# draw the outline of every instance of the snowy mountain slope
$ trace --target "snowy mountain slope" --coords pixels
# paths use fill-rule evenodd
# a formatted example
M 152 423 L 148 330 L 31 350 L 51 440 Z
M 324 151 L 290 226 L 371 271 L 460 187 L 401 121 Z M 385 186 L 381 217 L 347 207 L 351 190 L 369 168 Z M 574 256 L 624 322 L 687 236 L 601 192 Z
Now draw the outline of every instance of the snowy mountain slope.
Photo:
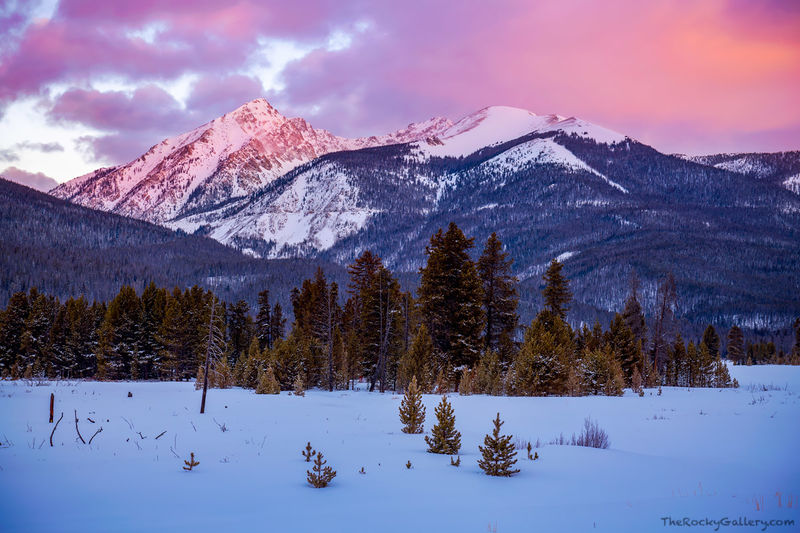
M 418 143 L 421 151 L 430 156 L 443 157 L 464 157 L 486 147 L 493 146 L 507 142 L 533 132 L 561 131 L 569 134 L 573 133 L 586 138 L 594 138 L 597 142 L 610 143 L 623 142 L 626 137 L 606 129 L 572 117 L 567 118 L 556 115 L 538 115 L 526 110 L 504 106 L 492 106 L 480 110 L 461 119 L 441 134 L 438 139 L 431 139 Z
M 686 159 L 702 164 L 708 165 L 769 182 L 782 187 L 800 196 L 800 151 L 789 151 L 787 152 L 765 153 L 716 154 L 712 155 L 687 157 Z
M 285 118 L 264 99 L 257 99 L 188 133 L 164 140 L 134 161 L 122 166 L 102 169 L 70 181 L 50 191 L 56 196 L 82 205 L 159 223 L 163 223 L 183 213 L 254 192 L 296 167 L 327 153 L 405 142 L 436 135 L 453 125 L 448 119 L 435 118 L 386 135 L 352 139 L 343 138 L 313 127 L 301 118 Z

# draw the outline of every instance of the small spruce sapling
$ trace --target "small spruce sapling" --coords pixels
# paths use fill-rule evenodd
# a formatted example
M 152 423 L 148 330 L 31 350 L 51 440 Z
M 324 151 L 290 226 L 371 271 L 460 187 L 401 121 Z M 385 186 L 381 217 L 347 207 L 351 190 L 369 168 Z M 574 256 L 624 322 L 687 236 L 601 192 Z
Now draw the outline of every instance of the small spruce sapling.
M 426 410 L 422 402 L 422 394 L 417 384 L 416 376 L 414 376 L 406 392 L 399 409 L 399 414 L 400 420 L 403 424 L 402 432 L 412 434 L 417 434 L 422 433 Z
M 532 446 L 530 442 L 528 442 L 527 447 L 527 456 L 529 460 L 534 460 L 532 453 Z
M 455 460 L 454 460 L 452 456 L 450 459 L 450 463 L 452 466 L 459 467 L 461 463 L 460 455 L 459 454 Z
M 295 396 L 303 397 L 305 394 L 305 388 L 304 381 L 302 377 L 301 373 L 298 373 L 294 381 L 293 386 L 293 392 Z
M 307 445 L 303 451 L 301 451 L 302 454 L 305 459 L 305 462 L 310 462 L 312 457 L 316 454 L 311 445 L 308 441 Z
M 518 461 L 514 458 L 517 454 L 511 441 L 512 435 L 500 435 L 500 429 L 504 422 L 501 421 L 498 413 L 496 418 L 493 422 L 494 428 L 491 436 L 486 435 L 484 441 L 485 446 L 478 446 L 483 458 L 478 461 L 479 466 L 487 475 L 508 477 L 520 471 L 519 469 L 512 469 L 513 465 Z
M 187 471 L 192 471 L 194 467 L 199 465 L 200 463 L 197 461 L 195 461 L 194 454 L 192 451 L 190 454 L 190 460 L 185 460 L 184 462 L 186 466 L 182 468 Z
M 323 458 L 323 454 L 319 451 L 316 456 L 312 470 L 307 471 L 307 480 L 309 484 L 315 488 L 325 488 L 332 480 L 336 476 L 336 472 L 329 466 L 325 466 L 327 462 Z
M 412 468 L 412 464 L 410 460 L 408 460 L 405 466 L 406 466 L 407 469 L 411 469 Z
M 437 423 L 432 430 L 432 438 L 427 436 L 424 438 L 429 447 L 428 452 L 441 454 L 454 455 L 460 451 L 461 435 L 455 428 L 455 416 L 451 405 L 448 401 L 446 396 L 443 396 L 441 402 L 435 409 L 435 413 L 437 417 Z

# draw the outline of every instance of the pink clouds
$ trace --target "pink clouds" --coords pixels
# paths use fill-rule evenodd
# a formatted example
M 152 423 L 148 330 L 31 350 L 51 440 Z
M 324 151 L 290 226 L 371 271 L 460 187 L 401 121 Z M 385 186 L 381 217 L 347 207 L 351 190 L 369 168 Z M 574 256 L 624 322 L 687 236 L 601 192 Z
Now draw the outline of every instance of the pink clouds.
M 454 118 L 489 104 L 510 104 L 539 112 L 581 116 L 652 143 L 663 149 L 719 150 L 800 148 L 800 140 L 788 136 L 775 144 L 751 143 L 757 135 L 800 125 L 800 30 L 800 12 L 788 9 L 778 21 L 772 13 L 743 8 L 741 13 L 722 1 L 693 4 L 669 2 L 605 2 L 573 1 L 556 3 L 508 2 L 471 4 L 469 10 L 430 10 L 420 17 L 417 10 L 387 4 L 375 15 L 374 35 L 361 35 L 347 51 L 321 51 L 298 62 L 287 71 L 286 105 L 302 108 L 323 100 L 332 103 L 320 113 L 319 123 L 342 133 L 367 133 L 377 120 L 397 123 L 402 114 L 413 120 L 444 113 Z M 673 128 L 676 123 L 692 125 L 684 130 Z M 764 31 L 764 26 L 774 26 L 774 31 Z M 343 102 L 338 112 L 333 102 Z M 369 111 L 353 114 L 352 109 Z
M 695 152 L 800 148 L 800 97 L 800 10 L 794 1 L 711 0 L 697 3 L 634 0 L 533 2 L 523 0 L 446 2 L 442 1 L 370 2 L 360 0 L 285 2 L 195 0 L 116 2 L 61 0 L 53 18 L 22 24 L 30 14 L 9 12 L 0 15 L 0 26 L 15 36 L 0 49 L 0 107 L 25 95 L 47 96 L 52 83 L 74 87 L 51 102 L 50 118 L 88 125 L 106 133 L 85 143 L 94 155 L 115 162 L 170 135 L 195 126 L 264 93 L 259 81 L 246 75 L 261 39 L 285 39 L 317 48 L 282 72 L 282 88 L 267 95 L 284 113 L 306 115 L 314 124 L 339 134 L 360 135 L 381 133 L 437 114 L 455 118 L 490 104 L 514 105 L 538 112 L 579 116 L 641 139 L 663 150 Z M 199 77 L 184 105 L 154 83 L 175 80 L 187 73 Z M 116 76 L 137 87 L 132 93 L 101 92 L 91 87 L 93 79 Z M 331 51 L 324 44 L 336 30 L 349 33 L 350 45 Z

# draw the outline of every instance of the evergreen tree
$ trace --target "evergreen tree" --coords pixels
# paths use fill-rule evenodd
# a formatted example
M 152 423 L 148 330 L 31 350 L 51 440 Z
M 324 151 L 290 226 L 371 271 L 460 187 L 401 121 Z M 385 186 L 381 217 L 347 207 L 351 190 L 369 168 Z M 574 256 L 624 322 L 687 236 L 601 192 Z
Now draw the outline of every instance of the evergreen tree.
M 141 353 L 141 335 L 142 311 L 141 302 L 133 288 L 129 286 L 123 286 L 118 295 L 109 303 L 100 332 L 100 344 L 98 348 L 98 365 L 102 364 L 102 377 L 108 379 L 137 379 L 139 360 Z
M 485 319 L 484 344 L 484 350 L 493 350 L 500 354 L 503 360 L 508 360 L 513 350 L 513 340 L 519 318 L 516 311 L 519 300 L 517 288 L 518 280 L 512 273 L 513 260 L 508 259 L 508 253 L 503 251 L 503 247 L 496 234 L 492 233 L 477 264 L 478 272 L 482 283 L 483 293 L 483 308 Z
M 418 293 L 421 313 L 431 335 L 439 361 L 437 365 L 440 369 L 448 365 L 454 367 L 465 365 L 470 366 L 476 362 L 480 353 L 480 336 L 484 329 L 482 304 L 483 291 L 474 262 L 470 259 L 469 251 L 474 245 L 474 239 L 467 238 L 455 223 L 451 222 L 446 233 L 441 230 L 432 236 L 426 249 L 427 261 L 426 266 L 420 269 L 421 277 Z
M 269 290 L 264 290 L 258 293 L 258 310 L 255 323 L 256 335 L 258 339 L 261 350 L 267 349 L 271 349 L 273 343 L 271 335 L 271 308 L 269 300 Z
M 455 428 L 455 416 L 451 405 L 448 401 L 446 396 L 442 396 L 442 400 L 435 409 L 437 421 L 433 428 L 431 437 L 426 436 L 425 441 L 429 446 L 428 452 L 433 453 L 455 455 L 460 451 L 461 435 Z
M 744 340 L 742 330 L 737 325 L 733 325 L 729 331 L 728 335 L 727 358 L 735 364 L 742 364 L 744 361 Z
M 700 353 L 693 341 L 690 341 L 686 349 L 687 371 L 687 386 L 692 387 L 696 387 L 701 386 L 701 371 L 703 364 L 701 360 Z
M 519 472 L 519 469 L 513 469 L 514 464 L 517 462 L 516 457 L 517 453 L 511 441 L 513 437 L 512 435 L 500 435 L 500 430 L 503 423 L 500 419 L 498 412 L 497 417 L 493 421 L 494 428 L 491 436 L 487 434 L 484 440 L 484 446 L 479 446 L 482 457 L 478 462 L 479 467 L 488 475 L 497 476 L 508 477 Z
M 259 373 L 258 384 L 255 391 L 256 394 L 280 394 L 280 386 L 275 377 L 272 367 L 270 365 L 266 370 Z
M 641 341 L 643 346 L 646 341 L 646 326 L 643 311 L 639 299 L 639 289 L 640 285 L 639 280 L 635 272 L 631 275 L 630 288 L 630 293 L 626 300 L 622 315 L 626 324 L 633 334 L 635 341 Z
M 25 323 L 29 313 L 29 304 L 28 295 L 20 290 L 12 295 L 5 310 L 0 313 L 0 375 L 11 376 L 12 367 L 20 367 L 23 356 L 23 349 L 22 342 L 25 332 Z
M 418 387 L 415 375 L 411 380 L 410 384 L 405 394 L 400 406 L 399 413 L 400 420 L 403 425 L 402 431 L 405 433 L 417 434 L 422 433 L 425 416 L 425 407 L 422 403 L 422 393 Z
M 720 338 L 713 326 L 709 324 L 704 332 L 702 342 L 706 347 L 708 349 L 709 355 L 712 360 L 716 360 L 719 355 L 720 357 Z
M 633 333 L 627 325 L 622 315 L 616 313 L 611 323 L 607 336 L 607 342 L 613 354 L 618 360 L 621 366 L 625 379 L 626 383 L 630 383 L 633 376 L 635 366 L 640 362 L 640 355 L 638 351 L 638 344 Z
M 165 318 L 167 295 L 166 290 L 157 288 L 152 281 L 144 290 L 141 297 L 142 311 L 141 338 L 140 344 L 141 352 L 138 371 L 140 379 L 151 379 L 157 377 L 160 364 L 160 358 L 164 348 L 159 339 L 159 329 Z
M 568 324 L 548 310 L 543 310 L 534 320 L 526 331 L 522 346 L 514 361 L 512 384 L 513 393 L 519 395 L 561 395 L 566 392 L 568 375 L 574 359 L 574 343 L 571 329 Z
M 251 340 L 253 328 L 252 320 L 250 314 L 249 306 L 245 300 L 239 300 L 236 304 L 228 306 L 227 319 L 228 336 L 230 347 L 230 352 L 237 356 L 243 352 L 247 351 Z
M 310 471 L 307 471 L 307 480 L 309 484 L 315 488 L 325 488 L 332 480 L 336 476 L 336 472 L 329 466 L 325 466 L 327 462 L 323 458 L 323 454 L 317 451 L 314 462 L 314 465 Z
M 658 286 L 656 304 L 656 312 L 651 343 L 651 359 L 654 363 L 656 370 L 663 373 L 669 349 L 668 340 L 676 329 L 675 318 L 675 313 L 677 306 L 677 291 L 674 276 L 670 271 Z
M 402 357 L 399 364 L 399 374 L 400 382 L 402 386 L 414 380 L 419 384 L 420 391 L 431 391 L 430 361 L 432 360 L 433 347 L 432 340 L 425 325 L 421 324 L 414 338 L 410 348 Z
M 284 334 L 286 323 L 286 318 L 283 316 L 282 307 L 277 301 L 272 309 L 272 313 L 270 319 L 270 325 L 269 338 L 273 346 L 278 341 L 284 338 Z
M 566 314 L 569 309 L 568 305 L 571 300 L 572 295 L 569 289 L 569 282 L 566 277 L 562 274 L 563 265 L 557 259 L 553 259 L 547 269 L 543 277 L 545 284 L 542 294 L 544 299 L 546 309 L 562 320 L 566 319 Z
M 482 355 L 477 368 L 475 388 L 481 393 L 497 396 L 503 394 L 503 371 L 500 359 L 496 352 L 489 350 Z

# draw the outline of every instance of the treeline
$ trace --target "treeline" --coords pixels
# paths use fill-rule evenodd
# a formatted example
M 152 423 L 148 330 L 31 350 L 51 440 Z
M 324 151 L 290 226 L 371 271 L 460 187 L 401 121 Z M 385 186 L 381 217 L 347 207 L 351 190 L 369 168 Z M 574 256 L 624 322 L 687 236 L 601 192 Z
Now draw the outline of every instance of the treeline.
M 11 378 L 39 376 L 70 378 L 187 380 L 197 376 L 213 338 L 214 347 L 209 376 L 212 386 L 240 386 L 269 391 L 316 386 L 330 390 L 351 388 L 356 380 L 366 379 L 371 390 L 402 390 L 415 378 L 423 391 L 525 395 L 621 394 L 626 386 L 638 391 L 647 386 L 731 387 L 732 383 L 721 357 L 720 338 L 710 325 L 699 342 L 686 342 L 675 332 L 677 297 L 673 278 L 667 276 L 658 290 L 657 313 L 648 332 L 634 278 L 624 309 L 615 315 L 606 331 L 598 324 L 573 329 L 566 320 L 572 296 L 560 262 L 553 260 L 544 275 L 543 307 L 527 328 L 519 327 L 517 278 L 512 274 L 512 261 L 495 233 L 489 237 L 477 262 L 469 256 L 475 244 L 453 223 L 431 236 L 416 298 L 402 289 L 396 275 L 374 254 L 366 250 L 348 267 L 349 281 L 343 290 L 320 269 L 289 294 L 294 320 L 288 330 L 283 309 L 262 290 L 254 317 L 247 302 L 225 303 L 206 289 L 168 290 L 149 284 L 140 295 L 127 285 L 107 304 L 72 298 L 63 303 L 34 289 L 14 294 L 0 316 L 0 373 Z M 740 329 L 734 326 L 728 334 L 728 356 L 738 363 L 770 361 L 753 344 L 745 347 Z M 785 360 L 798 360 L 798 342 Z

